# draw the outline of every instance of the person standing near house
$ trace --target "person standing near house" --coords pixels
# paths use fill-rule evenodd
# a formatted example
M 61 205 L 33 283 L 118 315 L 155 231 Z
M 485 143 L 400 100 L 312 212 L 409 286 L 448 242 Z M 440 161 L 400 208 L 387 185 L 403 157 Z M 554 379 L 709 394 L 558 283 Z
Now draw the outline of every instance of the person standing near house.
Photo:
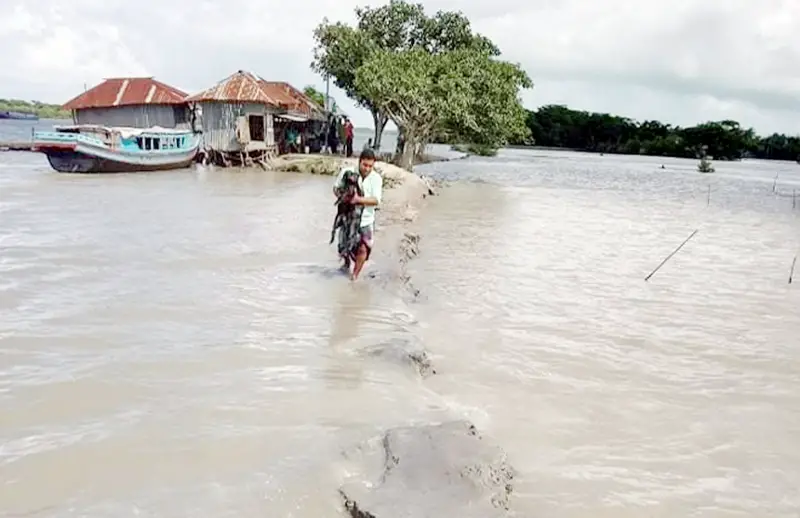
M 345 142 L 345 151 L 348 158 L 352 157 L 353 153 L 353 145 L 354 131 L 354 127 L 351 121 L 347 118 L 345 118 L 344 126 Z
M 296 143 L 298 136 L 297 131 L 290 125 L 288 125 L 285 132 L 285 145 L 288 153 L 296 153 Z
M 346 137 L 345 132 L 345 118 L 337 118 L 337 126 L 339 141 L 342 146 L 342 154 L 344 154 L 345 150 Z
M 327 142 L 331 153 L 334 154 L 338 154 L 338 148 L 340 140 L 339 138 L 338 125 L 335 117 L 331 119 L 328 128 Z
M 374 169 L 376 158 L 374 151 L 370 149 L 366 149 L 361 152 L 358 163 L 359 183 L 364 196 L 355 196 L 351 203 L 363 206 L 358 239 L 350 240 L 344 232 L 340 231 L 339 237 L 340 241 L 344 240 L 344 247 L 340 246 L 339 249 L 351 247 L 350 242 L 354 243 L 350 250 L 343 250 L 344 268 L 350 268 L 350 254 L 355 255 L 355 263 L 350 277 L 353 281 L 357 280 L 364 265 L 369 258 L 373 247 L 373 237 L 375 218 L 375 211 L 382 199 L 382 177 Z M 341 189 L 345 173 L 353 168 L 345 166 L 338 174 L 333 187 L 334 196 L 338 196 L 339 189 Z

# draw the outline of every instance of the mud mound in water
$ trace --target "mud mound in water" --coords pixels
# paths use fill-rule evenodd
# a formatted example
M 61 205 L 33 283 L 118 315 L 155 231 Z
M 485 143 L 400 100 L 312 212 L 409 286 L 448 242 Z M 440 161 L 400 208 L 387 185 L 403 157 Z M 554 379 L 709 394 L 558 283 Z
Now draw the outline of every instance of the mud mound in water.
M 420 296 L 420 291 L 414 287 L 411 277 L 407 270 L 407 263 L 418 255 L 420 251 L 419 247 L 420 239 L 420 235 L 410 232 L 405 232 L 398 245 L 400 257 L 399 261 L 400 265 L 400 278 L 405 287 L 415 300 Z
M 479 518 L 499 518 L 509 516 L 508 504 L 514 472 L 502 450 L 481 438 L 473 425 L 465 421 L 455 421 L 442 424 L 398 428 L 390 430 L 381 437 L 367 442 L 344 455 L 360 470 L 340 491 L 346 510 L 352 518 L 426 518 L 430 517 Z
M 364 349 L 364 353 L 370 356 L 383 358 L 409 366 L 417 372 L 422 378 L 426 378 L 436 373 L 426 349 L 417 340 L 409 339 L 394 339 L 389 341 L 377 344 Z

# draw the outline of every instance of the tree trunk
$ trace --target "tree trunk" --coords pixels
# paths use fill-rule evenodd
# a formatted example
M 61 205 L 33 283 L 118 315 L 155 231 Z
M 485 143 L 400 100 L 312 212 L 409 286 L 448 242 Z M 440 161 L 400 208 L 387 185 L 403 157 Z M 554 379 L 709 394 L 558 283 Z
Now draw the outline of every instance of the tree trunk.
M 373 148 L 378 151 L 380 151 L 381 145 L 382 135 L 388 120 L 387 116 L 373 109 L 371 112 L 373 118 L 374 126 Z
M 416 143 L 415 148 L 414 154 L 416 163 L 423 163 L 427 158 L 425 152 L 427 148 L 427 142 L 422 140 L 421 140 Z
M 399 162 L 399 158 L 403 152 L 405 139 L 403 127 L 398 127 L 398 135 L 396 143 L 395 155 L 396 159 L 395 161 Z
M 401 132 L 402 138 L 398 138 L 398 152 L 396 156 L 396 165 L 411 172 L 413 167 L 417 145 L 416 139 L 413 134 L 407 131 Z

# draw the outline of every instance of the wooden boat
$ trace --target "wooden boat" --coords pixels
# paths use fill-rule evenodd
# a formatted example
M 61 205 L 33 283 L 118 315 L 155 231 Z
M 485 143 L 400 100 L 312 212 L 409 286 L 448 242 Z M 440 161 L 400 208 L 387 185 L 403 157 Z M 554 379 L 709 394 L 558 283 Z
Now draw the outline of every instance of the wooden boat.
M 112 173 L 172 170 L 187 167 L 195 160 L 200 144 L 200 136 L 189 130 L 178 130 L 155 127 L 146 129 L 110 127 L 95 125 L 79 125 L 75 126 L 56 126 L 53 131 L 36 131 L 33 135 L 33 150 L 44 153 L 53 169 L 60 172 L 79 173 Z

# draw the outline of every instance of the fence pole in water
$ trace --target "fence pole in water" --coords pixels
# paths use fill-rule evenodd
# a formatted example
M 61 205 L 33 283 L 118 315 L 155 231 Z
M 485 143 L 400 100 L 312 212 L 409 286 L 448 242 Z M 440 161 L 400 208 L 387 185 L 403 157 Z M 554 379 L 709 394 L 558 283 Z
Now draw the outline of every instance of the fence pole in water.
M 773 184 L 772 192 L 775 193 L 776 193 L 776 187 L 777 181 L 779 174 L 779 172 L 777 172 Z
M 711 190 L 711 186 L 709 183 L 708 187 L 707 200 L 707 207 L 711 206 L 710 205 Z
M 796 189 L 793 189 L 793 197 L 792 195 L 793 201 L 793 209 L 797 208 L 796 207 Z
M 791 267 L 788 282 L 790 284 L 792 284 L 793 279 L 793 275 L 797 259 L 797 255 L 795 255 Z
M 680 245 L 659 264 L 644 280 L 647 281 L 671 258 L 690 240 L 698 233 L 699 229 L 695 229 Z

